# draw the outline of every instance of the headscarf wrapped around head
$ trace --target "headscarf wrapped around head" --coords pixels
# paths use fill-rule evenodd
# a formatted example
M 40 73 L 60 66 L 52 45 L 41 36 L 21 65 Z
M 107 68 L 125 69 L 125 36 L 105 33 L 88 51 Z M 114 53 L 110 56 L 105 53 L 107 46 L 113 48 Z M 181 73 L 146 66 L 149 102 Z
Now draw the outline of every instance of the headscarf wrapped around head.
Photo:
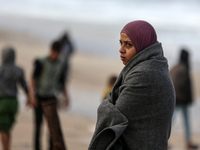
M 157 36 L 155 31 L 152 25 L 145 21 L 140 20 L 136 20 L 136 21 L 129 22 L 129 23 L 125 25 L 123 29 L 122 28 L 121 33 L 125 33 L 130 39 L 136 49 L 137 53 L 138 53 L 147 47 L 153 44 L 157 41 Z

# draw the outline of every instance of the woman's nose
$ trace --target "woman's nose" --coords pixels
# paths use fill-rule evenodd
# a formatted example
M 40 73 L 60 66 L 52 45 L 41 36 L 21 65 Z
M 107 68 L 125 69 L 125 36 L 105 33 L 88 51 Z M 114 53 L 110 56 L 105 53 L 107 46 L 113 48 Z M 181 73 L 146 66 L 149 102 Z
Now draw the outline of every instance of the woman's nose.
M 119 50 L 120 53 L 124 53 L 125 51 L 123 46 L 121 46 L 121 48 Z

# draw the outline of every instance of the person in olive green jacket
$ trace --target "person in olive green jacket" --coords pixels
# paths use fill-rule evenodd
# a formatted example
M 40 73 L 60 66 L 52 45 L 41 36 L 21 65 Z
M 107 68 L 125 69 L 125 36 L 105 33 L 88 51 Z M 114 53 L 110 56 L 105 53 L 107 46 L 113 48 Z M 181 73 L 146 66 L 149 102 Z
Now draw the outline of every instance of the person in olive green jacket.
M 32 101 L 36 102 L 35 103 L 34 111 L 35 117 L 35 125 L 34 146 L 35 150 L 40 150 L 40 135 L 41 127 L 43 119 L 43 113 L 47 121 L 50 132 L 50 143 L 49 148 L 50 150 L 54 149 L 56 150 L 58 143 L 60 143 L 62 148 L 61 149 L 65 150 L 65 145 L 62 136 L 59 120 L 57 113 L 57 97 L 58 93 L 62 92 L 64 94 L 65 98 L 65 103 L 67 107 L 69 103 L 65 82 L 66 78 L 66 66 L 65 62 L 60 59 L 59 58 L 61 50 L 61 47 L 60 42 L 56 41 L 52 43 L 49 56 L 44 57 L 39 59 L 36 59 L 35 64 L 35 65 L 30 86 L 30 94 L 32 98 Z

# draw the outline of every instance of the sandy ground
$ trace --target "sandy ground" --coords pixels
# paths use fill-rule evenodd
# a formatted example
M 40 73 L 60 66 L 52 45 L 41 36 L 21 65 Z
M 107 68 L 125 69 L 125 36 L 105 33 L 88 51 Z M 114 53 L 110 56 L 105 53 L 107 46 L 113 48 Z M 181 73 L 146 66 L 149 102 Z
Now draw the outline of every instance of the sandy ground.
M 61 112 L 59 114 L 61 123 L 62 125 L 62 130 L 64 135 L 65 143 L 67 146 L 69 150 L 86 150 L 88 146 L 88 144 L 92 136 L 92 131 L 95 121 L 88 118 L 86 118 L 79 116 L 69 115 L 65 113 Z M 33 150 L 33 115 L 31 110 L 22 110 L 24 111 L 20 111 L 20 113 L 18 117 L 18 120 L 14 128 L 13 132 L 12 149 L 15 150 Z M 45 121 L 44 123 L 43 130 L 43 134 L 41 138 L 42 147 L 47 150 L 48 148 L 48 132 L 47 127 Z
M 89 142 L 91 138 L 95 123 L 96 108 L 97 108 L 100 102 L 102 92 L 105 85 L 108 77 L 112 74 L 118 74 L 123 66 L 120 61 L 106 58 L 78 53 L 75 53 L 71 61 L 71 73 L 68 88 L 69 86 L 69 90 L 71 101 L 71 106 L 69 111 L 60 111 L 60 119 L 62 124 L 62 128 L 67 146 L 71 150 L 86 150 L 88 146 Z M 21 66 L 25 71 L 27 80 L 30 80 L 31 73 L 32 67 L 32 63 L 35 58 L 39 56 L 43 56 L 48 54 L 48 43 L 45 42 L 39 39 L 23 33 L 11 31 L 1 30 L 0 28 L 0 52 L 4 46 L 9 45 L 14 46 L 17 50 L 17 64 Z M 13 134 L 12 147 L 13 150 L 30 150 L 34 148 L 32 148 L 33 136 L 33 121 L 32 110 L 23 108 L 19 112 L 16 125 L 13 130 Z M 176 150 L 184 150 L 184 139 L 182 126 L 180 121 L 176 128 L 172 132 L 171 137 L 169 141 L 171 146 Z M 200 106 L 199 102 L 196 106 L 191 108 L 194 115 L 192 119 L 196 121 L 195 122 L 192 138 L 195 143 L 200 143 L 200 122 L 198 119 L 198 115 Z M 199 84 L 200 84 L 199 73 L 197 72 L 193 74 L 195 82 L 194 83 L 195 95 L 198 99 L 200 91 Z M 42 144 L 45 150 L 47 148 L 47 141 L 48 133 L 45 125 L 42 138 Z M 91 111 L 87 109 L 91 107 Z M 85 104 L 88 107 L 84 107 Z

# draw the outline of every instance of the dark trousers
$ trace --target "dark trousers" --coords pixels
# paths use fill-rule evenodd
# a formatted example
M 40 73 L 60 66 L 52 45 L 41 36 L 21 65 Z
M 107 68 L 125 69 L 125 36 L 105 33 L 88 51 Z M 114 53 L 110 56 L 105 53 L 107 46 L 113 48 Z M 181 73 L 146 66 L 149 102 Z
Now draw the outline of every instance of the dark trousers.
M 43 121 L 43 114 L 44 116 L 42 106 L 40 102 L 37 103 L 39 104 L 35 107 L 34 112 L 34 123 L 35 127 L 34 140 L 34 149 L 37 150 L 41 150 L 40 138 L 41 136 L 41 128 Z M 53 144 L 51 139 L 49 134 L 49 150 L 53 150 Z
M 53 150 L 67 150 L 62 133 L 62 132 L 59 119 L 57 111 L 57 105 L 56 101 L 47 101 L 49 102 L 42 103 L 42 107 L 43 109 L 44 115 L 46 119 L 50 133 L 53 145 Z

